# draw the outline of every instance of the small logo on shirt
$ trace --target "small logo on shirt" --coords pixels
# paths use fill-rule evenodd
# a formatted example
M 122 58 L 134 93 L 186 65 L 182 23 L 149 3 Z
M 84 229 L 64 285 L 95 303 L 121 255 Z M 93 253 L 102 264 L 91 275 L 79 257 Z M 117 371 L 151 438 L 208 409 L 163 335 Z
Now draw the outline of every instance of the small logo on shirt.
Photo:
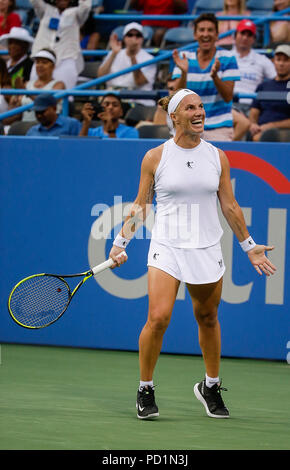
M 186 166 L 191 169 L 194 167 L 192 166 L 194 162 L 192 161 L 187 161 Z
M 220 268 L 222 268 L 223 264 L 223 260 L 221 258 L 218 262 Z
M 157 260 L 157 258 L 159 255 L 159 253 L 154 253 L 153 258 L 155 260 Z

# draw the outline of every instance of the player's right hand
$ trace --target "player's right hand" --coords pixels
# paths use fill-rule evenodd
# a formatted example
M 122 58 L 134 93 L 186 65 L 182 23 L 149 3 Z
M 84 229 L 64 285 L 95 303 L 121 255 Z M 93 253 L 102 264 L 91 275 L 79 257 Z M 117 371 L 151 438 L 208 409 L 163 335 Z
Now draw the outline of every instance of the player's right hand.
M 113 259 L 115 261 L 114 265 L 111 266 L 111 269 L 113 269 L 120 266 L 126 262 L 128 258 L 126 254 L 126 253 L 121 255 L 122 252 L 124 252 L 124 249 L 120 247 L 113 245 L 113 246 L 110 252 L 109 257 Z

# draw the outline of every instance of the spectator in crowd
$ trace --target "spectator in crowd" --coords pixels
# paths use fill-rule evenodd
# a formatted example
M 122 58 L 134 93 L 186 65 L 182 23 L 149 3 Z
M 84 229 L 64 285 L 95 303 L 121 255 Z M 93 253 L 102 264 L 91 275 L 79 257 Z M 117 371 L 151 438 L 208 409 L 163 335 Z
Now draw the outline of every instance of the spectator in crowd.
M 91 8 L 92 0 L 79 0 L 77 7 L 70 7 L 70 0 L 55 0 L 55 6 L 42 0 L 30 0 L 33 6 L 36 14 L 40 19 L 40 22 L 33 46 L 32 51 L 33 56 L 40 50 L 47 47 L 51 49 L 55 52 L 57 58 L 57 62 L 54 73 L 54 78 L 65 83 L 66 88 L 72 88 L 76 85 L 79 73 L 83 70 L 84 62 L 80 45 L 80 28 L 85 22 L 89 15 Z M 33 81 L 36 77 L 35 67 L 33 67 L 31 78 Z
M 186 14 L 188 9 L 187 0 L 131 0 L 130 7 L 137 10 L 142 10 L 144 15 L 171 15 Z M 146 25 L 151 27 L 154 31 L 152 42 L 154 46 L 159 47 L 165 33 L 167 29 L 180 26 L 180 21 L 176 21 L 162 20 L 158 19 L 156 20 L 143 20 L 141 25 Z
M 83 121 L 79 136 L 93 136 L 101 138 L 138 138 L 139 136 L 137 129 L 127 126 L 119 121 L 123 115 L 122 103 L 119 97 L 114 94 L 105 94 L 100 103 L 101 107 L 100 111 L 97 115 L 97 118 L 102 121 L 102 125 L 94 128 L 90 127 L 93 118 L 96 111 L 94 107 L 91 103 L 85 103 L 82 110 Z
M 30 75 L 33 63 L 29 56 L 29 52 L 31 45 L 33 42 L 33 38 L 26 29 L 18 27 L 13 27 L 8 34 L 5 34 L 0 37 L 0 43 L 8 48 L 9 56 L 7 63 L 8 72 L 11 79 L 12 87 L 17 88 L 17 79 L 21 79 L 21 81 L 25 82 L 29 80 Z
M 17 106 L 13 104 L 12 100 L 13 96 L 9 95 L 2 95 L 1 90 L 6 89 L 10 89 L 12 88 L 11 84 L 11 80 L 8 73 L 6 62 L 3 58 L 0 57 L 0 110 L 0 114 L 10 110 L 11 109 L 12 109 Z M 4 126 L 9 125 L 13 122 L 13 121 L 12 117 L 9 117 L 2 120 L 1 122 Z
M 289 21 L 281 21 L 277 20 L 270 23 L 270 40 L 272 45 L 276 45 L 280 43 L 290 43 L 290 25 Z M 273 11 L 276 12 L 284 10 L 290 6 L 290 0 L 273 0 Z
M 152 55 L 145 51 L 142 47 L 144 39 L 143 32 L 143 26 L 134 22 L 125 26 L 123 33 L 124 48 L 122 48 L 122 43 L 118 38 L 116 34 L 111 34 L 110 43 L 111 50 L 105 58 L 98 70 L 98 76 L 101 77 L 109 74 L 118 72 L 124 69 L 143 62 L 153 59 Z M 150 65 L 119 76 L 106 82 L 107 89 L 120 89 L 124 88 L 132 90 L 149 91 L 153 89 L 157 68 L 155 64 Z M 156 105 L 154 100 L 145 100 L 137 99 L 133 101 L 148 106 Z
M 15 9 L 15 0 L 0 0 L 0 36 L 4 34 L 8 34 L 10 31 L 12 27 L 21 27 L 22 23 L 20 18 L 18 14 L 14 11 Z
M 33 108 L 34 111 L 39 124 L 31 127 L 26 134 L 28 136 L 64 136 L 62 135 L 78 136 L 81 126 L 79 121 L 75 118 L 62 116 L 57 114 L 57 100 L 50 94 L 41 94 L 36 97 Z
M 35 62 L 36 66 L 37 79 L 28 81 L 25 85 L 24 83 L 22 87 L 28 90 L 35 90 L 39 89 L 46 90 L 58 90 L 65 89 L 64 83 L 53 78 L 53 73 L 56 61 L 56 57 L 53 51 L 48 49 L 42 49 L 32 58 Z M 33 95 L 25 95 L 16 97 L 19 99 L 14 103 L 18 106 L 23 106 L 32 103 L 35 98 Z M 31 109 L 23 112 L 22 116 L 18 116 L 18 119 L 22 119 L 24 121 L 35 121 L 36 119 L 35 113 L 33 109 Z M 58 102 L 57 107 L 57 113 L 60 114 L 62 107 L 61 102 Z
M 204 13 L 194 20 L 194 38 L 198 43 L 198 49 L 194 51 L 183 52 L 183 56 L 181 58 L 177 50 L 173 50 L 173 57 L 176 67 L 174 68 L 172 78 L 179 78 L 177 88 L 188 88 L 194 91 L 200 96 L 204 103 L 206 115 L 203 138 L 207 140 L 220 141 L 229 141 L 233 140 L 233 128 L 232 105 L 234 82 L 240 79 L 238 65 L 235 57 L 231 51 L 216 48 L 216 42 L 218 38 L 218 22 L 214 14 L 210 13 Z
M 266 79 L 273 79 L 276 75 L 276 71 L 273 62 L 264 55 L 258 53 L 253 50 L 256 36 L 256 26 L 250 19 L 244 19 L 238 24 L 235 35 L 235 44 L 232 50 L 237 60 L 240 73 L 241 80 L 235 83 L 234 92 L 237 93 L 254 93 L 258 85 Z M 235 108 L 241 110 L 247 114 L 250 108 L 252 101 L 250 98 L 239 99 L 238 104 L 234 106 Z
M 91 11 L 85 23 L 81 26 L 80 31 L 80 45 L 82 50 L 95 50 L 98 48 L 100 39 L 100 34 L 97 30 L 96 22 L 93 11 Z
M 267 129 L 276 128 L 290 129 L 290 106 L 285 97 L 285 100 L 269 101 L 255 99 L 252 104 L 249 117 L 251 123 L 250 132 L 254 141 L 259 141 L 262 133 Z M 287 93 L 290 88 L 287 88 L 290 78 L 290 45 L 283 44 L 276 47 L 274 58 L 274 63 L 277 75 L 274 79 L 265 81 L 257 87 L 257 92 L 283 92 Z
M 224 6 L 223 10 L 216 13 L 216 16 L 247 16 L 251 13 L 246 8 L 245 4 L 245 0 L 224 0 Z M 236 28 L 239 22 L 240 21 L 234 20 L 223 20 L 219 22 L 219 34 L 221 34 Z M 233 34 L 223 38 L 219 40 L 217 44 L 220 46 L 234 45 L 234 36 Z

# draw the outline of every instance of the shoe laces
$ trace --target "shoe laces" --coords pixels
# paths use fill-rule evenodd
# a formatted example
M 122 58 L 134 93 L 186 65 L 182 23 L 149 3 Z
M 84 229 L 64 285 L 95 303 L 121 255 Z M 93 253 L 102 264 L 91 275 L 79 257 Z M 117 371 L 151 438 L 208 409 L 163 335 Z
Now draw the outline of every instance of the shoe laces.
M 220 383 L 216 385 L 216 387 L 214 386 L 208 389 L 208 393 L 213 397 L 214 397 L 215 401 L 218 406 L 224 406 L 224 403 L 222 399 L 221 392 L 222 391 L 228 391 L 228 389 L 224 387 L 220 386 L 222 385 L 222 380 Z
M 150 406 L 154 404 L 154 390 L 155 386 L 151 387 L 152 386 L 144 386 L 140 392 L 140 399 L 143 407 L 144 406 Z

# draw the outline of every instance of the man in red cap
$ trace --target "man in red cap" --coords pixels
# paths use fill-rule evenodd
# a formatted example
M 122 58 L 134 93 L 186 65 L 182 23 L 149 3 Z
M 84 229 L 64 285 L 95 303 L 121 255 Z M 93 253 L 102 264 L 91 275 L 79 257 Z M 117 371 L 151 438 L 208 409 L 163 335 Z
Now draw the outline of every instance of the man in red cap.
M 240 81 L 235 82 L 234 93 L 254 93 L 258 85 L 266 79 L 273 79 L 276 75 L 276 71 L 273 62 L 262 54 L 257 53 L 252 49 L 256 40 L 256 26 L 250 19 L 244 19 L 238 23 L 235 35 L 235 44 L 232 51 L 236 57 L 241 77 Z M 245 98 L 239 100 L 238 104 L 233 106 L 247 114 L 253 99 Z

